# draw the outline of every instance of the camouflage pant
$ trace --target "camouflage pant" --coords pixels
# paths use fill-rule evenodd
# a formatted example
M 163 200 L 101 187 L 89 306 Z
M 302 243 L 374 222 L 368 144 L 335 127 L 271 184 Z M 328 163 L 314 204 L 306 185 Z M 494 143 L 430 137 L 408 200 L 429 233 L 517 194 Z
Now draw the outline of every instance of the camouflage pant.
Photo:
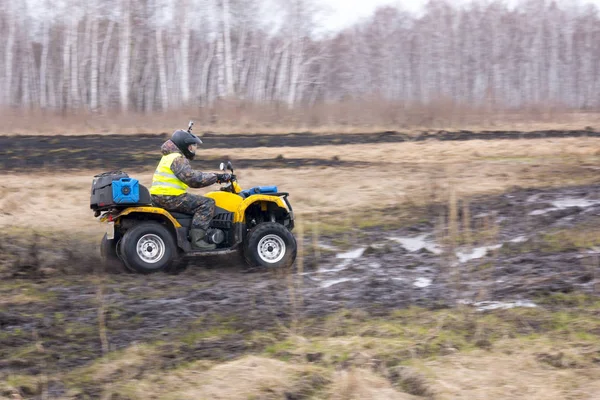
M 202 229 L 207 230 L 210 223 L 214 215 L 215 206 L 215 202 L 213 199 L 197 195 L 187 193 L 179 196 L 163 196 L 153 195 L 152 197 L 153 203 L 169 211 L 193 214 L 192 227 L 194 229 Z

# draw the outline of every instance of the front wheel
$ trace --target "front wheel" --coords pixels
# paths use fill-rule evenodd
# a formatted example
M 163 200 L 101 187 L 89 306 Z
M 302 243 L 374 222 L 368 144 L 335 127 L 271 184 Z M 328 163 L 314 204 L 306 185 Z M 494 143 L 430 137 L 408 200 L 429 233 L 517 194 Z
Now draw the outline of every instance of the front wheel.
M 297 252 L 297 247 L 295 238 L 287 228 L 280 224 L 272 222 L 268 222 L 260 224 L 249 232 L 245 245 L 244 252 L 244 256 L 247 263 L 252 267 L 261 267 L 275 269 L 288 268 L 294 263 Z
M 143 222 L 129 229 L 124 235 L 120 246 L 121 254 L 128 268 L 134 271 L 142 273 L 151 273 L 165 270 L 171 265 L 177 256 L 177 248 L 174 238 L 168 229 L 159 223 L 155 222 Z

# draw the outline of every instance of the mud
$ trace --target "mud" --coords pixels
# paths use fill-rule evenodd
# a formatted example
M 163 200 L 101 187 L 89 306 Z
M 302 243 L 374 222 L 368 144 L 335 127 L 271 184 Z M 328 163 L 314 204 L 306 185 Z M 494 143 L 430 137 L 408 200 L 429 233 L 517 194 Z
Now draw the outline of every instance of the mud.
M 99 310 L 105 310 L 105 326 L 111 351 L 137 343 L 148 342 L 163 343 L 158 346 L 164 368 L 187 359 L 226 359 L 265 347 L 262 342 L 245 340 L 244 336 L 258 326 L 268 329 L 305 316 L 319 317 L 341 309 L 360 309 L 379 316 L 396 309 L 416 305 L 433 308 L 469 305 L 480 311 L 517 307 L 537 307 L 536 299 L 552 293 L 598 293 L 600 242 L 568 243 L 569 233 L 596 229 L 600 220 L 600 185 L 548 190 L 519 190 L 501 196 L 473 199 L 469 203 L 470 223 L 460 214 L 456 238 L 449 234 L 446 206 L 433 207 L 430 219 L 411 226 L 385 230 L 377 228 L 354 231 L 349 240 L 345 234 L 321 237 L 316 248 L 312 238 L 303 238 L 303 258 L 292 275 L 284 275 L 274 272 L 244 273 L 236 258 L 207 260 L 189 267 L 182 273 L 145 276 L 99 272 L 97 257 L 80 258 L 74 250 L 60 252 L 55 248 L 45 248 L 42 240 L 35 249 L 40 253 L 32 257 L 32 248 L 20 241 L 3 240 L 4 265 L 0 295 L 0 375 L 11 373 L 37 374 L 41 370 L 67 370 L 89 363 L 102 355 L 102 344 L 99 338 Z M 216 328 L 229 330 L 217 339 L 194 340 L 188 344 L 180 338 L 192 332 Z M 28 350 L 43 341 L 43 351 Z M 78 263 L 79 267 L 63 270 L 69 263 Z M 553 239 L 556 232 L 563 232 L 563 236 Z
M 48 153 L 35 150 L 10 154 L 6 154 L 4 158 L 0 159 L 0 168 L 7 171 L 19 172 L 46 169 L 54 171 L 61 171 L 77 169 L 92 169 L 100 171 L 125 170 L 140 168 L 154 168 L 159 156 L 157 152 L 149 153 L 140 153 L 133 149 L 122 149 L 118 152 L 112 153 L 97 152 L 93 149 L 60 149 Z M 307 158 L 285 158 L 281 156 L 270 158 L 241 159 L 224 155 L 224 157 L 199 159 L 193 161 L 194 168 L 207 171 L 216 171 L 221 161 L 233 160 L 235 168 L 254 168 L 258 169 L 281 168 L 317 167 L 356 167 L 369 165 L 369 163 L 353 161 L 346 161 L 335 158 L 331 159 Z M 21 154 L 27 154 L 26 158 Z
M 170 134 L 163 133 L 154 135 L 145 134 L 133 135 L 33 136 L 0 136 L 0 169 L 14 171 L 46 168 L 59 169 L 89 168 L 105 170 L 130 168 L 153 167 L 156 161 L 157 151 Z M 221 135 L 207 132 L 202 138 L 206 149 L 216 148 L 223 149 L 224 157 L 217 159 L 207 159 L 194 161 L 198 168 L 213 168 L 224 159 L 233 159 L 238 167 L 269 168 L 276 167 L 280 168 L 304 166 L 349 166 L 360 165 L 339 160 L 307 159 L 285 159 L 281 157 L 270 159 L 238 159 L 228 157 L 226 148 L 290 147 L 385 143 L 394 143 L 431 140 L 452 141 L 514 139 L 562 138 L 575 137 L 600 137 L 600 132 L 581 130 L 579 131 L 546 131 L 526 132 L 496 131 L 472 132 L 468 131 L 450 132 L 445 131 L 433 132 L 424 132 L 418 135 L 410 135 L 393 131 L 377 133 L 347 134 L 314 134 L 309 132 L 274 135 L 257 134 L 251 135 Z

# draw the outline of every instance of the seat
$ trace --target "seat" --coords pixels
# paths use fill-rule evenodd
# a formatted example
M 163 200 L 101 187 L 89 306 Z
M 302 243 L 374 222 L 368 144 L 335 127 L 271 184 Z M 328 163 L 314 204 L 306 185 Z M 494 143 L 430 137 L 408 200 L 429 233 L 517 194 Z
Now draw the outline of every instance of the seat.
M 178 220 L 183 219 L 191 219 L 193 218 L 193 214 L 188 214 L 177 212 L 169 211 L 167 210 L 174 218 Z

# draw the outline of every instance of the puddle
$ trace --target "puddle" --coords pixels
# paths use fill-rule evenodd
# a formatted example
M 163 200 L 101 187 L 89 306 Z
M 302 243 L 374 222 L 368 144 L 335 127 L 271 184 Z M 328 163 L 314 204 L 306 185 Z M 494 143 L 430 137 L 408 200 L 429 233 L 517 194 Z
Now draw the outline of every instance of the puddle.
M 335 252 L 340 251 L 336 247 L 322 243 L 318 243 L 320 244 L 317 244 L 317 247 L 324 250 Z
M 595 246 L 595 247 L 590 248 L 587 252 L 589 254 L 599 254 L 600 252 L 600 247 Z
M 556 200 L 549 203 L 554 206 L 551 208 L 542 209 L 538 210 L 534 210 L 528 214 L 533 216 L 542 215 L 551 212 L 573 207 L 586 208 L 591 207 L 600 203 L 600 200 L 590 200 L 578 198 L 562 198 L 564 199 Z
M 378 250 L 385 249 L 386 247 L 386 243 L 374 243 L 376 244 L 372 244 L 368 247 Z
M 357 278 L 341 278 L 339 279 L 329 280 L 321 282 L 321 287 L 324 288 L 328 288 L 335 285 L 346 282 L 354 282 L 360 280 Z
M 320 268 L 316 270 L 307 271 L 300 274 L 301 275 L 309 275 L 322 274 L 339 272 L 348 268 L 351 263 L 351 259 L 344 259 L 343 261 L 336 265 L 330 268 Z
M 461 304 L 470 305 L 475 307 L 477 311 L 488 311 L 502 309 L 510 309 L 518 307 L 529 308 L 535 308 L 538 306 L 536 304 L 528 300 L 519 300 L 512 302 L 490 301 L 473 302 L 468 300 L 462 300 L 458 302 Z
M 343 259 L 356 259 L 361 257 L 366 249 L 367 248 L 360 248 L 344 253 L 340 253 L 336 255 L 336 258 Z
M 475 248 L 469 252 L 465 251 L 456 251 L 455 253 L 460 263 L 464 263 L 471 260 L 481 258 L 485 256 L 489 252 L 487 251 L 496 250 L 502 247 L 502 244 L 491 246 L 487 246 Z
M 522 235 L 512 239 L 508 242 L 513 243 L 522 243 L 527 241 L 528 239 L 527 237 Z
M 494 301 L 480 302 L 474 303 L 474 305 L 478 311 L 487 311 L 501 309 L 511 309 L 517 307 L 530 308 L 534 308 L 538 306 L 534 303 L 529 301 L 523 301 L 519 300 L 514 302 L 504 302 Z
M 441 254 L 442 251 L 438 245 L 433 242 L 425 240 L 430 234 L 425 234 L 414 238 L 400 237 L 391 237 L 387 239 L 398 243 L 405 249 L 410 252 L 415 252 L 424 249 L 434 254 Z
M 474 219 L 484 218 L 490 216 L 491 216 L 491 214 L 486 212 L 482 212 L 484 213 L 480 213 L 473 216 Z
M 424 288 L 429 286 L 432 284 L 432 280 L 428 278 L 420 277 L 421 278 L 417 278 L 413 283 L 413 287 L 414 286 L 418 288 Z
M 347 268 L 350 264 L 351 259 L 345 259 L 344 261 L 332 268 L 326 269 L 319 269 L 318 272 L 321 273 L 339 272 Z
M 529 213 L 529 215 L 534 216 L 541 215 L 554 211 L 559 210 L 556 208 L 549 208 L 545 209 L 535 210 Z
M 574 198 L 563 198 L 565 199 L 557 200 L 550 203 L 557 209 L 563 209 L 571 207 L 587 208 L 598 204 L 599 201 L 595 200 L 580 199 Z

